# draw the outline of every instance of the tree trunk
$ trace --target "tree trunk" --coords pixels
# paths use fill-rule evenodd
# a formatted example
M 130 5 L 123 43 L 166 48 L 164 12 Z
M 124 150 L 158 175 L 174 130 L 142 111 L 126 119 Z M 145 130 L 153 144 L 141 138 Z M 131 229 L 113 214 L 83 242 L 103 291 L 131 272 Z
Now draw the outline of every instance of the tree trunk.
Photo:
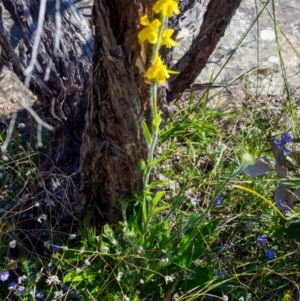
M 147 148 L 141 126 L 142 121 L 147 113 L 144 109 L 149 107 L 149 89 L 144 82 L 143 77 L 135 66 L 135 62 L 140 49 L 137 39 L 137 33 L 139 26 L 140 12 L 147 9 L 147 1 L 117 0 L 104 1 L 99 0 L 94 3 L 95 36 L 94 67 L 92 74 L 92 85 L 90 91 L 90 99 L 81 149 L 81 176 L 83 188 L 89 200 L 94 200 L 98 202 L 106 220 L 113 223 L 121 219 L 120 199 L 133 200 L 134 194 L 142 192 L 142 174 L 139 161 L 146 158 Z
M 54 194 L 64 210 L 62 216 L 81 216 L 90 205 L 97 203 L 105 222 L 116 223 L 121 217 L 120 200 L 130 201 L 143 189 L 140 162 L 148 153 L 140 122 L 145 118 L 150 125 L 149 87 L 144 81 L 144 74 L 140 72 L 140 46 L 137 39 L 140 17 L 146 14 L 150 15 L 154 0 L 95 0 L 93 12 L 93 23 L 95 34 L 95 43 L 85 22 L 70 0 L 61 0 L 62 30 L 58 54 L 52 53 L 55 30 L 55 0 L 48 0 L 44 28 L 37 59 L 41 68 L 35 67 L 30 83 L 30 88 L 38 97 L 42 104 L 45 119 L 56 128 L 51 134 L 51 144 L 50 159 L 45 168 L 43 184 L 45 189 L 44 199 L 48 197 L 47 192 Z M 199 35 L 186 55 L 173 68 L 181 73 L 170 80 L 169 100 L 173 99 L 190 86 L 205 64 L 214 48 L 227 27 L 234 12 L 241 0 L 210 0 Z M 15 53 L 9 43 L 9 39 L 0 22 L 1 61 L 15 72 L 24 81 L 24 71 L 27 67 L 32 49 L 38 15 L 39 0 L 1 0 L 20 29 L 21 35 L 19 54 Z M 89 89 L 89 102 L 87 93 L 88 89 L 92 46 L 93 48 L 93 66 L 91 73 L 91 85 Z M 195 4 L 196 0 L 180 0 L 181 9 L 187 10 L 187 3 Z M 49 80 L 45 80 L 44 75 L 48 72 L 47 67 L 50 71 Z M 58 179 L 61 186 L 55 188 L 53 184 Z M 199 0 L 205 8 L 208 0 Z M 149 66 L 150 50 L 145 64 Z M 170 24 L 177 24 L 176 19 L 172 19 Z
M 57 54 L 53 54 L 54 42 L 54 37 L 56 33 L 55 18 L 55 0 L 48 0 L 41 39 L 37 55 L 37 61 L 31 77 L 29 88 L 37 96 L 40 101 L 45 121 L 54 127 L 54 131 L 49 131 L 51 142 L 49 159 L 42 167 L 43 176 L 39 180 L 39 191 L 32 191 L 32 201 L 36 201 L 35 194 L 39 195 L 39 201 L 43 200 L 37 214 L 49 212 L 48 200 L 55 201 L 57 211 L 56 215 L 66 219 L 82 215 L 86 207 L 85 196 L 79 189 L 80 183 L 79 170 L 81 142 L 88 99 L 87 89 L 90 84 L 89 75 L 92 64 L 93 38 L 89 28 L 81 14 L 77 10 L 72 1 L 62 0 L 60 6 L 60 12 L 62 21 L 59 50 Z M 24 72 L 29 64 L 38 22 L 40 0 L 3 0 L 2 2 L 14 21 L 18 26 L 20 33 L 19 49 L 16 53 L 10 43 L 9 35 L 5 30 L 1 17 L 0 28 L 1 62 L 16 73 L 21 81 L 25 80 Z M 22 90 L 18 94 L 18 98 L 22 98 Z M 48 73 L 48 80 L 44 77 Z

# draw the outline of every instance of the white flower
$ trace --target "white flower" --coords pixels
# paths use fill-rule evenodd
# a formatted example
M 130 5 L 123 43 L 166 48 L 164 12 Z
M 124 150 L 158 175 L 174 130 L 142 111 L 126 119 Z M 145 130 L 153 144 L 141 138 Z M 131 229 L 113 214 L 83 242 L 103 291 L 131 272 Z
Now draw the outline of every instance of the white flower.
M 109 247 L 105 246 L 102 246 L 100 249 L 101 252 L 104 253 L 108 253 L 109 251 Z
M 20 284 L 27 279 L 27 276 L 26 275 L 22 275 L 22 276 L 18 278 L 18 283 Z
M 61 300 L 61 299 L 63 296 L 63 291 L 61 290 L 59 291 L 55 291 L 54 294 L 54 298 L 51 300 Z
M 100 240 L 100 237 L 98 236 L 96 236 L 96 240 L 99 244 Z
M 89 260 L 87 259 L 86 258 L 84 262 L 86 266 L 90 266 L 91 264 Z
M 84 251 L 84 247 L 81 247 L 81 248 L 79 252 L 81 255 Z
M 144 254 L 144 248 L 143 247 L 139 245 L 137 248 L 137 253 L 140 254 Z
M 53 263 L 52 259 L 51 259 L 48 265 L 48 267 L 52 267 L 53 265 Z
M 42 223 L 42 220 L 46 220 L 46 215 L 45 214 L 41 214 L 38 218 L 39 219 L 37 219 L 39 223 Z
M 76 234 L 69 234 L 69 239 L 72 240 L 76 238 Z
M 34 205 L 35 207 L 39 207 L 40 205 L 39 201 L 38 203 L 37 201 Z
M 117 278 L 116 277 L 117 281 L 119 281 L 120 283 L 122 276 L 123 278 L 124 273 L 123 272 L 119 272 Z
M 144 280 L 142 279 L 140 279 L 140 283 L 143 284 L 144 284 Z
M 168 258 L 164 258 L 160 260 L 160 264 L 161 266 L 165 266 L 169 261 L 169 259 Z
M 128 296 L 124 295 L 124 300 L 126 301 L 130 301 L 130 298 Z
M 34 281 L 38 282 L 42 277 L 42 273 L 38 272 L 36 275 L 36 280 Z
M 11 248 L 15 248 L 16 246 L 16 240 L 12 240 L 9 244 L 10 249 Z
M 76 269 L 76 273 L 80 273 L 82 270 L 82 269 L 77 267 Z
M 173 282 L 174 281 L 174 277 L 172 276 L 164 276 L 166 284 L 168 284 L 168 282 Z
M 44 243 L 44 247 L 47 247 L 45 248 L 50 249 L 51 245 L 49 241 L 45 241 Z
M 47 280 L 46 281 L 47 284 L 49 285 L 53 284 L 56 285 L 60 283 L 61 282 L 57 276 L 55 275 L 53 276 L 49 276 Z
M 192 199 L 190 201 L 193 206 L 196 206 L 198 202 L 198 199 L 194 198 L 190 198 Z

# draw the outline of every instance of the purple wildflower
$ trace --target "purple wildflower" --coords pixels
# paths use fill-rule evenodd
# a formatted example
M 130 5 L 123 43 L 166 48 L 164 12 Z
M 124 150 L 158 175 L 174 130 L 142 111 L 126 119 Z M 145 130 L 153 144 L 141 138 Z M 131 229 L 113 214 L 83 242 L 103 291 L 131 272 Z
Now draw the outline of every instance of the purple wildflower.
M 36 294 L 36 298 L 40 299 L 44 298 L 44 293 L 41 291 L 40 291 Z M 34 289 L 32 288 L 29 289 L 29 294 L 32 296 L 34 296 Z
M 42 299 L 44 297 L 44 293 L 41 291 L 39 291 L 36 296 L 38 299 Z
M 18 286 L 17 288 L 17 292 L 22 295 L 25 293 L 25 287 L 23 286 Z
M 12 281 L 14 282 L 10 282 L 8 286 L 9 291 L 10 290 L 14 290 L 16 287 L 16 282 Z
M 284 154 L 286 155 L 290 155 L 291 154 L 291 150 L 285 147 L 284 150 Z
M 279 148 L 279 147 L 283 147 L 285 145 L 285 141 L 284 140 L 276 139 L 274 141 L 275 145 Z
M 267 243 L 267 239 L 268 240 L 266 235 L 262 235 L 264 236 L 258 237 L 257 241 L 259 249 L 260 248 L 266 243 Z
M 224 270 L 220 270 L 216 272 L 217 276 L 220 278 L 225 279 L 227 274 L 226 273 Z
M 265 251 L 265 255 L 268 260 L 270 260 L 274 259 L 275 255 L 275 251 L 273 249 L 269 248 Z
M 77 299 L 78 297 L 78 295 L 76 291 L 72 291 L 71 294 L 71 298 L 73 299 Z
M 221 207 L 222 203 L 222 196 L 220 195 L 218 195 L 215 200 L 214 203 L 217 207 Z
M 283 135 L 282 142 L 283 140 L 286 144 L 287 143 L 292 141 L 292 136 L 287 133 L 284 133 Z
M 288 155 L 291 153 L 291 150 L 289 149 L 285 146 L 286 144 L 287 143 L 292 141 L 292 136 L 287 133 L 285 133 L 282 135 L 282 139 L 275 139 L 274 142 L 277 148 L 279 148 L 278 155 L 279 157 L 283 155 L 283 154 Z
M 9 278 L 9 271 L 1 271 L 0 274 L 0 281 L 4 282 L 5 281 Z

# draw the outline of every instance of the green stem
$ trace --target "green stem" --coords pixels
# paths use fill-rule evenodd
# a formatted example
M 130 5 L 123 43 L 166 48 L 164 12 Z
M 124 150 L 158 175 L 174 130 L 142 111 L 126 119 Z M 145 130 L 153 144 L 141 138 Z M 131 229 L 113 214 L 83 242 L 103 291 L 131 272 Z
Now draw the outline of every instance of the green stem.
M 154 62 L 155 57 L 158 55 L 160 47 L 161 47 L 162 34 L 164 26 L 165 17 L 161 14 L 160 15 L 160 19 L 161 25 L 159 29 L 158 35 L 158 39 L 157 43 L 153 45 L 152 62 Z
M 157 144 L 159 133 L 159 126 L 155 127 L 156 126 L 152 126 L 152 140 L 150 145 L 149 146 L 148 158 L 147 163 L 147 167 L 144 178 L 144 186 L 145 190 L 147 186 L 148 185 L 150 173 L 152 169 L 152 168 L 149 167 L 149 163 L 153 161 L 155 148 Z M 157 108 L 157 84 L 155 80 L 152 80 L 151 93 L 152 107 L 153 119 L 154 121 L 157 117 L 158 113 Z
M 152 136 L 151 143 L 152 144 L 148 145 L 149 149 L 147 161 L 147 167 L 144 173 L 143 180 L 144 188 L 146 191 L 149 181 L 150 174 L 153 167 L 150 167 L 149 164 L 153 161 L 155 148 L 156 147 L 159 135 L 159 126 L 154 126 L 152 120 Z M 152 114 L 153 120 L 157 120 L 158 116 L 157 101 L 157 84 L 156 80 L 151 80 L 151 94 Z M 158 41 L 154 46 L 153 44 L 152 63 L 153 63 L 156 57 L 159 53 L 159 50 L 161 46 L 163 27 L 164 29 L 164 16 L 160 13 L 160 19 L 161 25 L 158 32 Z M 151 219 L 151 212 L 147 212 L 147 201 L 147 197 L 144 193 L 142 206 L 143 218 L 143 225 L 145 232 Z M 150 209 L 150 206 L 148 206 L 148 209 Z

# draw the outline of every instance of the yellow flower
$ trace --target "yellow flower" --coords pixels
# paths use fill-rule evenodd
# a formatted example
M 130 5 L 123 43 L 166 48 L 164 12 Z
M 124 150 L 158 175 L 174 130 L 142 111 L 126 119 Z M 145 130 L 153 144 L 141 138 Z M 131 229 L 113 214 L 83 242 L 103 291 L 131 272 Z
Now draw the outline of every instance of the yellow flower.
M 138 38 L 143 42 L 147 40 L 149 41 L 149 43 L 153 44 L 157 43 L 158 39 L 158 34 L 157 29 L 160 27 L 161 23 L 158 19 L 154 19 L 151 23 L 149 20 L 147 16 L 146 15 L 142 17 L 140 21 L 143 26 L 145 26 L 145 28 L 141 30 L 139 34 L 138 33 Z
M 166 65 L 164 65 L 162 61 L 160 56 L 156 56 L 154 62 L 153 66 L 148 69 L 146 73 L 146 77 L 151 80 L 152 79 L 157 79 L 155 80 L 159 83 L 162 83 L 166 81 L 170 76 L 167 69 Z
M 167 48 L 171 48 L 173 46 L 177 46 L 177 42 L 176 41 L 171 39 L 172 34 L 173 36 L 174 30 L 172 29 L 166 29 L 162 34 L 162 45 L 166 45 Z
M 172 0 L 158 0 L 155 4 L 153 8 L 153 11 L 158 14 L 158 13 L 162 12 L 163 16 L 168 17 L 170 17 L 174 14 L 172 13 L 179 14 L 180 12 L 180 11 L 178 7 L 178 3 L 176 1 Z

